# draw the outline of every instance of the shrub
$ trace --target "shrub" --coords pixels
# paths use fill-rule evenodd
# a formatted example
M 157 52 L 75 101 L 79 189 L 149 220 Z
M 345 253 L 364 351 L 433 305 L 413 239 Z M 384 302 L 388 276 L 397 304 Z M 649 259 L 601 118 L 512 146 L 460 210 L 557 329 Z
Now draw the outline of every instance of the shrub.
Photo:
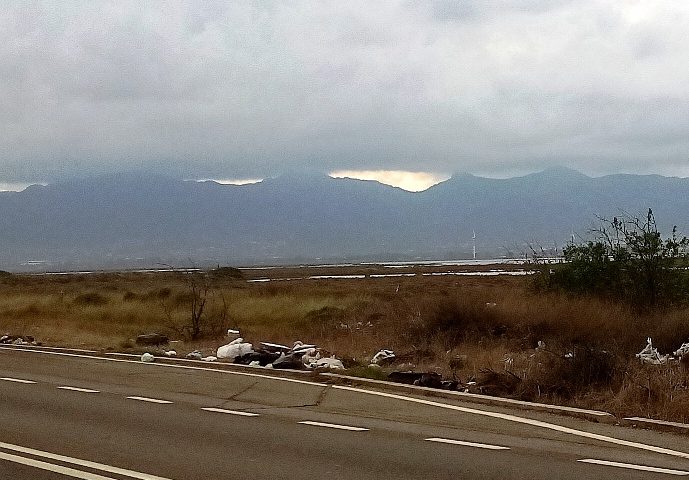
M 104 305 L 108 303 L 107 297 L 95 292 L 89 292 L 79 295 L 73 300 L 73 304 L 94 306 L 100 305 Z
M 543 265 L 537 279 L 537 285 L 549 289 L 560 289 L 571 292 L 601 295 L 628 302 L 642 309 L 683 304 L 687 302 L 689 290 L 689 273 L 683 268 L 687 263 L 686 251 L 689 246 L 689 241 L 686 237 L 678 238 L 675 227 L 670 238 L 663 239 L 658 229 L 652 212 L 649 208 L 645 221 L 635 218 L 615 218 L 611 221 L 603 220 L 603 226 L 596 230 L 598 239 L 582 245 L 571 244 L 564 249 L 564 263 L 553 266 Z

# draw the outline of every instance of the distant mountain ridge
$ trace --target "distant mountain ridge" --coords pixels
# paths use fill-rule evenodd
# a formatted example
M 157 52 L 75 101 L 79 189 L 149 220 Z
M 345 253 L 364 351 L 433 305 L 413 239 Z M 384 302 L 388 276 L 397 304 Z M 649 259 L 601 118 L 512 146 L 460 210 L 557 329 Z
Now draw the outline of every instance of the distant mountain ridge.
M 524 253 L 528 244 L 549 247 L 565 245 L 574 232 L 583 237 L 599 216 L 610 217 L 625 212 L 639 216 L 652 207 L 661 228 L 668 232 L 676 224 L 681 232 L 689 233 L 689 178 L 630 175 L 615 175 L 593 178 L 563 167 L 520 177 L 497 179 L 461 174 L 421 192 L 410 192 L 376 182 L 315 175 L 289 175 L 241 186 L 178 180 L 170 177 L 121 174 L 74 180 L 0 194 L 0 269 L 19 270 L 32 268 L 27 261 L 47 261 L 51 266 L 90 267 L 149 266 L 157 263 L 210 264 L 286 263 L 332 259 L 361 259 L 376 260 L 465 257 L 470 256 L 472 231 L 476 231 L 478 252 L 482 257 Z

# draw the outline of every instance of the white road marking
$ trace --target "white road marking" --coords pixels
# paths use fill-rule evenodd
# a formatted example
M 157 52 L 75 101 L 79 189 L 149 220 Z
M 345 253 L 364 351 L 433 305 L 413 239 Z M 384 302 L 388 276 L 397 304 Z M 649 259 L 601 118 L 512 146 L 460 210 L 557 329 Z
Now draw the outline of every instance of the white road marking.
M 21 349 L 30 349 L 30 348 L 50 350 L 65 351 L 70 351 L 86 353 L 98 353 L 98 350 L 82 349 L 74 348 L 54 347 L 50 346 L 30 345 L 15 345 L 12 347 L 17 347 Z
M 15 378 L 7 377 L 0 377 L 0 380 L 17 383 L 28 384 L 35 384 L 38 382 L 28 380 Z
M 189 365 L 181 365 L 166 363 L 158 363 L 152 362 L 148 363 L 144 363 L 139 360 L 131 360 L 116 358 L 110 358 L 88 355 L 48 351 L 24 349 L 9 348 L 5 346 L 0 346 L 0 350 L 8 350 L 49 355 L 62 356 L 76 358 L 83 358 L 104 361 L 136 364 L 140 365 L 160 367 L 207 371 L 257 378 L 261 378 L 279 381 L 322 387 L 327 386 L 321 383 L 290 378 L 278 377 L 250 372 L 242 372 L 213 368 L 201 367 Z
M 229 410 L 218 408 L 208 407 L 206 408 L 201 408 L 202 410 L 210 412 L 215 412 L 219 413 L 250 417 L 259 416 L 259 414 L 250 412 L 239 411 Z
M 86 393 L 101 393 L 97 390 L 89 389 L 76 387 L 68 386 L 60 386 L 56 387 L 59 389 Z
M 686 471 L 639 465 L 609 461 L 592 459 L 579 459 L 578 462 L 608 466 L 651 472 L 680 476 L 689 476 L 689 471 Z
M 47 452 L 26 447 L 0 442 L 0 448 L 47 459 L 98 470 L 114 474 L 142 480 L 170 480 L 170 479 L 116 467 L 99 463 Z M 85 479 L 92 478 L 99 478 L 97 477 L 76 477 Z M 1 452 L 5 459 L 8 454 Z M 16 457 L 20 459 L 24 459 L 24 457 Z M 103 479 L 108 477 L 99 477 Z
M 0 460 L 6 460 L 15 463 L 21 464 L 39 469 L 54 472 L 63 475 L 84 480 L 117 480 L 112 477 L 107 477 L 100 475 L 75 469 L 74 468 L 53 464 L 38 460 L 0 452 Z
M 531 425 L 580 437 L 587 438 L 643 450 L 689 459 L 689 453 L 641 443 L 629 441 L 540 421 L 508 414 L 459 406 L 383 392 L 379 392 L 352 387 L 338 385 L 334 385 L 330 388 L 350 391 L 427 405 L 435 407 L 506 420 L 511 422 Z M 24 349 L 14 349 L 10 347 L 0 346 L 0 350 L 8 350 L 80 358 L 84 358 L 103 361 L 130 363 L 149 366 L 207 371 L 233 375 L 244 376 L 322 387 L 326 386 L 322 383 L 247 372 L 240 372 L 220 369 L 160 363 L 142 363 L 136 360 L 109 358 L 69 353 Z
M 429 400 L 421 399 L 383 392 L 369 390 L 353 387 L 333 385 L 332 389 L 338 389 L 405 401 L 467 413 L 505 420 L 511 422 L 529 425 L 581 437 L 653 452 L 689 459 L 689 453 L 646 444 L 639 443 L 598 434 L 559 425 L 531 419 L 514 415 L 447 404 Z
M 323 427 L 343 430 L 354 431 L 367 431 L 370 430 L 366 428 L 343 425 L 326 423 L 311 421 L 300 421 L 299 424 Z
M 172 404 L 173 402 L 171 401 L 152 398 L 147 397 L 133 396 L 128 396 L 127 399 L 135 400 L 140 401 L 159 404 Z
M 450 439 L 440 438 L 433 437 L 424 439 L 427 441 L 457 445 L 473 447 L 494 450 L 508 450 L 511 448 L 502 446 L 470 442 Z

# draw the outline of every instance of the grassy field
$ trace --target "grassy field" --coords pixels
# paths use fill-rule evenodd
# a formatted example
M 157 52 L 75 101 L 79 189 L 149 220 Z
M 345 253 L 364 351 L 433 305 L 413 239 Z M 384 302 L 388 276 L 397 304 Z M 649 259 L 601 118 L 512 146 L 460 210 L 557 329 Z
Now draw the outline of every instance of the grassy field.
M 137 352 L 133 341 L 139 333 L 159 332 L 184 342 L 175 346 L 181 354 L 198 348 L 209 355 L 222 343 L 226 328 L 239 328 L 247 342 L 271 341 L 290 345 L 297 340 L 316 344 L 345 361 L 356 373 L 368 375 L 367 362 L 380 348 L 394 349 L 398 360 L 385 371 L 413 368 L 417 371 L 434 371 L 466 382 L 475 380 L 485 393 L 606 410 L 619 415 L 647 416 L 689 422 L 689 374 L 685 364 L 642 366 L 635 358 L 650 336 L 661 352 L 670 353 L 689 339 L 689 310 L 677 310 L 640 314 L 621 305 L 600 300 L 534 291 L 529 276 L 425 276 L 421 273 L 442 273 L 459 267 L 410 267 L 393 270 L 377 266 L 330 268 L 282 268 L 244 271 L 245 278 L 181 273 L 120 273 L 41 276 L 15 275 L 0 277 L 0 333 L 31 335 L 44 344 Z M 195 297 L 207 300 L 201 318 L 201 336 L 190 340 L 190 320 Z M 326 275 L 368 275 L 363 278 L 342 279 L 308 278 Z M 376 278 L 376 274 L 417 274 L 413 276 Z M 496 266 L 475 267 L 487 271 Z

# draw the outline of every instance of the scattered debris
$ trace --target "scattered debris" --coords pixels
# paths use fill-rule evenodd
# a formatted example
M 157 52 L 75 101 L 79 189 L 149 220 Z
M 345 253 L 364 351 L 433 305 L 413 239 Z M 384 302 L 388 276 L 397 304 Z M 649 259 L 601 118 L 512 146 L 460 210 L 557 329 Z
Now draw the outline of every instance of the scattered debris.
M 279 353 L 269 352 L 262 350 L 254 351 L 241 356 L 234 359 L 234 363 L 240 364 L 249 365 L 256 363 L 261 366 L 265 366 L 271 363 L 277 359 L 280 355 Z
M 164 335 L 156 333 L 146 334 L 138 335 L 135 342 L 138 345 L 149 346 L 153 346 L 165 344 L 169 344 L 169 338 Z
M 656 365 L 666 364 L 669 359 L 669 355 L 661 355 L 656 348 L 652 347 L 652 340 L 649 336 L 647 339 L 647 346 L 639 353 L 635 356 L 640 359 L 641 363 L 647 364 Z
M 480 370 L 481 374 L 479 381 L 475 382 L 468 382 L 465 390 L 471 393 L 478 393 L 495 396 L 510 395 L 516 390 L 522 379 L 510 371 L 500 372 L 490 369 Z
M 237 329 L 228 329 L 227 332 L 227 336 L 230 337 L 240 336 L 240 331 Z
M 314 348 L 310 348 L 304 352 L 301 359 L 304 366 L 308 368 L 315 368 L 315 364 L 321 359 L 320 353 Z
M 497 303 L 493 302 L 488 302 L 484 305 L 488 308 L 493 308 L 497 306 Z
M 0 339 L 0 344 L 26 345 L 35 345 L 37 344 L 33 336 L 15 335 L 4 334 Z
M 313 363 L 309 364 L 309 368 L 319 369 L 320 368 L 336 369 L 341 370 L 345 369 L 345 368 L 342 362 L 334 357 L 325 357 L 327 358 L 322 358 Z
M 196 350 L 194 350 L 194 351 L 187 354 L 185 358 L 195 360 L 201 360 L 203 357 L 202 353 L 200 351 Z
M 164 355 L 168 357 L 175 357 L 177 354 L 178 353 L 174 350 L 164 351 Z
M 685 355 L 689 355 L 689 342 L 686 342 L 681 345 L 679 349 L 674 352 L 673 353 L 674 356 L 680 358 L 684 357 Z
M 155 358 L 152 354 L 148 353 L 144 353 L 141 357 L 141 361 L 147 363 L 153 362 L 155 359 Z
M 214 362 L 218 360 L 218 358 L 214 356 L 206 356 L 208 357 L 204 357 L 200 360 L 202 360 L 206 362 Z
M 287 352 L 291 350 L 291 348 L 287 346 L 284 345 L 267 342 L 260 342 L 261 346 L 268 351 L 275 352 Z
M 383 349 L 376 353 L 371 360 L 371 364 L 381 365 L 388 364 L 395 358 L 395 353 L 391 350 Z
M 228 344 L 220 347 L 217 350 L 216 355 L 218 359 L 230 359 L 234 361 L 237 358 L 247 354 L 254 352 L 252 343 L 245 343 L 241 337 L 239 337 Z
M 302 354 L 295 354 L 291 353 L 286 355 L 283 351 L 276 360 L 272 362 L 272 368 L 281 369 L 299 369 L 303 368 L 302 358 Z
M 459 383 L 456 379 L 450 380 L 443 380 L 440 374 L 433 372 L 407 372 L 397 371 L 389 374 L 388 377 L 391 381 L 411 385 L 449 390 L 458 390 Z

